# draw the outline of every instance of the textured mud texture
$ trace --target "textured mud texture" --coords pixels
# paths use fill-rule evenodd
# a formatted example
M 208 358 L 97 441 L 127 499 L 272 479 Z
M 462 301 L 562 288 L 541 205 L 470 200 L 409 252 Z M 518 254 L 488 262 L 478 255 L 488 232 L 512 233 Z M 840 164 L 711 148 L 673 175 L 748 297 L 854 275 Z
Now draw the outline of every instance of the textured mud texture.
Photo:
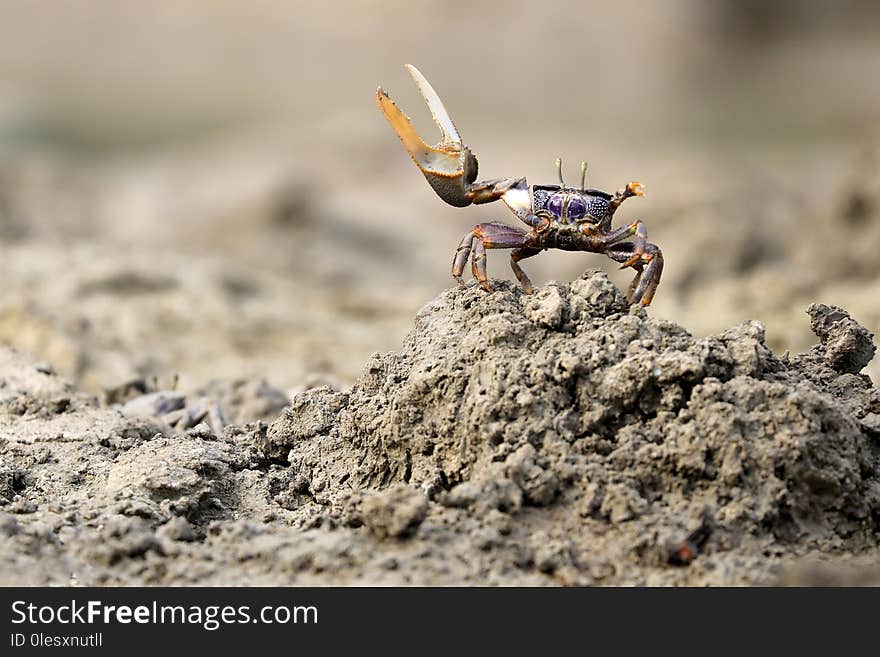
M 178 432 L 157 419 L 130 417 L 66 386 L 48 370 L 11 351 L 2 352 L 0 399 L 0 522 L 2 583 L 227 584 L 683 584 L 850 583 L 875 556 L 880 518 L 880 392 L 860 371 L 875 353 L 871 334 L 840 308 L 813 305 L 808 321 L 821 342 L 804 354 L 776 356 L 766 347 L 762 325 L 749 321 L 712 337 L 696 339 L 681 327 L 627 307 L 620 293 L 602 272 L 590 272 L 568 285 L 550 284 L 531 297 L 504 283 L 490 296 L 473 287 L 450 289 L 420 311 L 400 352 L 373 356 L 352 389 L 315 388 L 299 393 L 272 423 L 252 422 L 272 405 L 257 404 L 251 418 L 238 403 L 235 423 L 216 436 L 205 424 Z

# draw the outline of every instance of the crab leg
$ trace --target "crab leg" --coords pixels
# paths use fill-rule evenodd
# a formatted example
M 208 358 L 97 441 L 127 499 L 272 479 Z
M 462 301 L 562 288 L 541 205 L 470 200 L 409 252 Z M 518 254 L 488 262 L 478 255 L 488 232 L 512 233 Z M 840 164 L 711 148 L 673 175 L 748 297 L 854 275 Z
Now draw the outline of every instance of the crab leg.
M 658 247 L 650 242 L 643 246 L 644 251 L 636 262 L 631 265 L 637 272 L 629 288 L 627 298 L 630 304 L 650 305 L 661 278 L 664 262 L 662 253 Z M 618 262 L 624 263 L 631 260 L 637 247 L 635 242 L 624 242 L 602 251 L 606 256 Z
M 650 258 L 642 273 L 641 279 L 636 286 L 629 301 L 634 304 L 639 303 L 644 306 L 650 305 L 657 287 L 659 284 L 664 262 L 662 255 L 659 250 L 655 245 L 648 245 L 654 249 L 646 249 L 646 253 L 642 257 L 643 259 Z
M 537 248 L 524 247 L 516 248 L 511 254 L 511 267 L 515 275 L 520 282 L 526 294 L 533 294 L 534 290 L 529 278 L 518 263 L 519 261 L 536 255 L 540 253 L 541 249 Z
M 489 284 L 486 269 L 486 249 L 510 248 L 515 249 L 511 257 L 511 267 L 527 294 L 532 292 L 531 283 L 516 261 L 537 254 L 542 249 L 534 247 L 534 235 L 501 223 L 490 222 L 477 225 L 462 238 L 453 260 L 452 275 L 460 284 L 464 284 L 461 278 L 468 257 L 472 254 L 472 272 L 474 277 L 487 292 L 493 291 Z
M 633 305 L 634 294 L 640 283 L 643 273 L 643 268 L 636 269 L 636 274 L 630 284 L 627 291 L 626 298 L 629 303 Z
M 484 290 L 490 293 L 494 291 L 488 283 L 486 267 L 486 247 L 484 243 L 480 238 L 475 241 L 472 257 L 472 275 L 479 283 Z
M 620 227 L 604 234 L 591 234 L 591 244 L 592 250 L 600 252 L 628 237 L 633 237 L 632 250 L 629 257 L 619 267 L 623 269 L 632 266 L 642 259 L 647 245 L 647 230 L 645 226 L 639 219 L 626 226 Z
M 458 284 L 463 286 L 464 282 L 462 278 L 462 274 L 466 263 L 472 251 L 474 239 L 474 231 L 472 230 L 464 235 L 457 249 L 453 259 L 452 270 L 452 274 Z
M 636 220 L 628 226 L 617 229 L 608 234 L 601 240 L 598 246 L 601 249 L 621 240 L 625 237 L 634 236 L 632 254 L 629 258 L 620 265 L 620 269 L 624 269 L 631 266 L 640 261 L 645 251 L 647 244 L 647 230 L 644 224 L 640 220 Z
M 597 251 L 601 251 L 628 237 L 634 236 L 633 253 L 637 252 L 642 253 L 647 242 L 647 230 L 644 224 L 639 219 L 628 225 L 620 227 L 604 234 L 596 234 L 591 237 L 592 241 L 591 245 Z M 625 263 L 622 268 L 632 265 L 634 263 Z

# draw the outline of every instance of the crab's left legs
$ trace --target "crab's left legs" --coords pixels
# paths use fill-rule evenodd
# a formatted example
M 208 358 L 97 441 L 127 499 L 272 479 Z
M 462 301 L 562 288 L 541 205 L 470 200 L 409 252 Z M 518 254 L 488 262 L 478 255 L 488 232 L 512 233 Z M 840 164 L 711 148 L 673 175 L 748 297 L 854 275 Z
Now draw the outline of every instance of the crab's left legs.
M 647 239 L 647 230 L 645 226 L 639 219 L 626 226 L 623 226 L 606 233 L 599 232 L 590 236 L 591 251 L 602 252 L 625 239 L 632 236 L 631 250 L 628 258 L 623 261 L 620 267 L 622 269 L 633 266 L 641 260 L 645 253 L 648 244 Z
M 640 220 L 636 220 L 628 225 L 619 227 L 606 233 L 601 233 L 596 234 L 591 237 L 591 246 L 597 251 L 601 251 L 629 237 L 634 237 L 633 248 L 633 253 L 642 254 L 647 243 L 647 230 L 644 224 Z M 630 262 L 624 263 L 621 268 L 631 266 L 638 258 Z
M 613 260 L 620 263 L 627 261 L 632 256 L 632 243 L 628 242 L 622 242 L 606 249 L 602 253 Z M 641 263 L 635 263 L 632 266 L 636 273 L 627 294 L 628 301 L 640 280 L 645 266 Z

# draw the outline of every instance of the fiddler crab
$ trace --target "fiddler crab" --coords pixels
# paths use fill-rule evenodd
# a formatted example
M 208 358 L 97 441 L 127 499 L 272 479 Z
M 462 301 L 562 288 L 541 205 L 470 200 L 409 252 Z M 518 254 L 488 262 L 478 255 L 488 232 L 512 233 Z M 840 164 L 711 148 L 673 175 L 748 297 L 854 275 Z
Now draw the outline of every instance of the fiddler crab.
M 136 379 L 105 391 L 105 399 L 108 404 L 118 405 L 122 414 L 128 417 L 144 417 L 157 418 L 170 427 L 181 430 L 191 429 L 203 423 L 216 435 L 221 434 L 228 422 L 218 401 L 208 397 L 192 398 L 177 389 L 178 378 L 175 374 L 169 389 L 161 389 L 157 377 Z
M 556 161 L 560 185 L 533 185 L 530 193 L 526 178 L 498 178 L 477 182 L 478 165 L 476 157 L 462 141 L 459 133 L 438 95 L 418 69 L 408 64 L 407 69 L 417 85 L 442 133 L 442 140 L 433 147 L 426 144 L 415 131 L 409 119 L 379 86 L 377 90 L 378 105 L 427 181 L 442 200 L 455 207 L 487 203 L 501 199 L 529 230 L 494 222 L 478 224 L 462 238 L 453 260 L 452 275 L 461 285 L 463 270 L 470 255 L 473 276 L 487 292 L 493 292 L 486 274 L 486 249 L 511 249 L 511 268 L 527 294 L 535 290 L 518 262 L 548 249 L 601 253 L 621 264 L 621 269 L 631 267 L 637 271 L 626 296 L 630 304 L 650 305 L 659 284 L 663 268 L 663 258 L 660 249 L 647 241 L 647 230 L 640 220 L 612 230 L 612 218 L 619 206 L 630 197 L 644 195 L 644 186 L 638 182 L 631 182 L 613 194 L 584 187 L 587 164 L 581 164 L 581 185 L 576 188 L 568 186 L 563 182 L 561 158 Z

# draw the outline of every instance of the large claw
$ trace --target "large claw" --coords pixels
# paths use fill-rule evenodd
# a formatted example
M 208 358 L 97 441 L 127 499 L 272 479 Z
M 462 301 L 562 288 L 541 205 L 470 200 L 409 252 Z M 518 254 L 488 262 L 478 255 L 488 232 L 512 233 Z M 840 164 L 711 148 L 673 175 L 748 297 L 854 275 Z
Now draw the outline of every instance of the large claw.
M 476 158 L 462 142 L 457 129 L 436 92 L 422 74 L 414 66 L 406 65 L 407 69 L 417 85 L 442 133 L 442 140 L 432 148 L 421 139 L 408 118 L 380 87 L 377 91 L 377 102 L 384 115 L 429 183 L 442 200 L 456 207 L 464 207 L 474 202 L 474 197 L 468 186 L 476 179 L 478 167 Z

